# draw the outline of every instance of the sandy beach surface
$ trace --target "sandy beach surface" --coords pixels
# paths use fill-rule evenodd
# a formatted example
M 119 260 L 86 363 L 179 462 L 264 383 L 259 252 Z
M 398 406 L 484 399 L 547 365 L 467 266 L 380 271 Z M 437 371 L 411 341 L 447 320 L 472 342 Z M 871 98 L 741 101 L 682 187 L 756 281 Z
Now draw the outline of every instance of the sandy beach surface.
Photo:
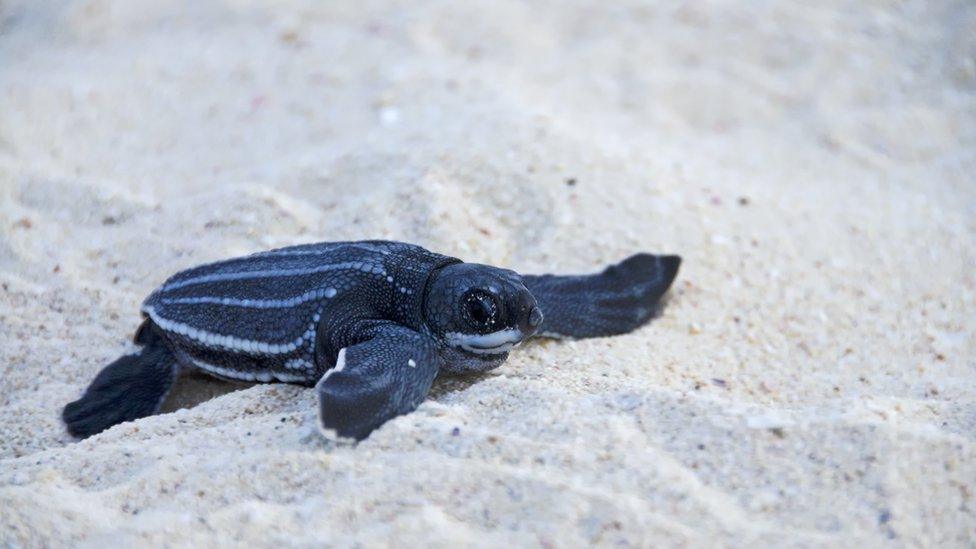
M 6 0 L 0 4 L 0 539 L 7 546 L 242 545 L 429 546 L 974 546 L 976 534 L 976 9 L 970 1 L 680 2 L 348 2 L 215 0 L 46 2 Z M 362 238 L 402 239 L 469 260 L 536 272 L 588 272 L 640 250 L 683 255 L 683 268 L 659 319 L 627 336 L 572 342 L 533 341 L 488 375 L 437 379 L 430 399 L 414 413 L 390 422 L 357 447 L 335 446 L 316 435 L 314 390 L 288 385 L 239 386 L 198 378 L 184 379 L 160 415 L 118 426 L 80 443 L 67 436 L 58 415 L 104 365 L 130 348 L 141 300 L 172 272 L 203 262 L 295 243 Z

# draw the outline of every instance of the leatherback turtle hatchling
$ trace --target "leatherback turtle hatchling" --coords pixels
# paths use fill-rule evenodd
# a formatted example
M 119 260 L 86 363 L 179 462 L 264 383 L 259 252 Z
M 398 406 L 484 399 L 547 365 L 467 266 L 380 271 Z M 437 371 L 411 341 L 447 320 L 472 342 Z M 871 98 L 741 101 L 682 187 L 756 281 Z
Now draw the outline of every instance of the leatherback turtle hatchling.
M 144 320 L 133 338 L 142 349 L 108 364 L 95 378 L 82 397 L 64 407 L 63 418 L 71 435 L 87 438 L 116 424 L 155 414 L 181 368 L 193 368 L 221 378 L 262 382 L 286 382 L 316 387 L 322 429 L 332 436 L 362 439 L 391 418 L 414 410 L 425 398 L 439 371 L 458 373 L 484 371 L 500 366 L 512 348 L 531 336 L 581 338 L 621 334 L 637 328 L 652 316 L 656 303 L 672 283 L 680 264 L 680 257 L 637 254 L 596 274 L 575 276 L 525 275 L 491 266 L 468 263 L 409 244 L 387 241 L 317 243 L 284 248 L 196 267 L 174 275 L 146 299 L 141 308 Z

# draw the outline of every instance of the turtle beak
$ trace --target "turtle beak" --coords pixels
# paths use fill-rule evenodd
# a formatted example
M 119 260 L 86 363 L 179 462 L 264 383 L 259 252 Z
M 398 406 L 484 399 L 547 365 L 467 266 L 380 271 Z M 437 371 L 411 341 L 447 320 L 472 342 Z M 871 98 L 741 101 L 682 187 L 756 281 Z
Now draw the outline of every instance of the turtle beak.
M 544 316 L 541 309 L 537 305 L 530 310 L 527 322 L 533 333 L 538 330 L 544 320 Z
M 536 333 L 541 326 L 544 319 L 543 312 L 538 306 L 533 296 L 530 293 L 526 292 L 520 296 L 519 311 L 519 320 L 518 327 L 523 336 L 523 340 L 527 339 Z

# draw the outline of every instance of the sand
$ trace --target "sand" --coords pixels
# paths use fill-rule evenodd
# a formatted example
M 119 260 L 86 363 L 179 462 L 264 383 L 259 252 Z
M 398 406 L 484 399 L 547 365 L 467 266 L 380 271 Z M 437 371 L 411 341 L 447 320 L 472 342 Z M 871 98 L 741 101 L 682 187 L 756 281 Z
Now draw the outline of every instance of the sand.
M 643 546 L 972 546 L 976 540 L 976 11 L 971 2 L 612 2 L 282 2 L 274 8 L 246 0 L 42 2 L 7 0 L 0 10 L 0 543 L 16 546 L 220 545 Z M 486 376 L 438 379 L 428 402 L 354 447 L 326 443 L 315 434 L 314 391 L 290 385 L 242 386 L 188 378 L 171 398 L 165 414 L 122 425 L 80 443 L 69 438 L 59 420 L 60 407 L 77 396 L 102 366 L 128 349 L 144 295 L 174 271 L 210 260 L 296 243 L 361 238 L 405 239 L 461 258 L 533 272 L 587 272 L 639 250 L 682 254 L 685 263 L 659 319 L 627 336 L 572 342 L 534 342 Z

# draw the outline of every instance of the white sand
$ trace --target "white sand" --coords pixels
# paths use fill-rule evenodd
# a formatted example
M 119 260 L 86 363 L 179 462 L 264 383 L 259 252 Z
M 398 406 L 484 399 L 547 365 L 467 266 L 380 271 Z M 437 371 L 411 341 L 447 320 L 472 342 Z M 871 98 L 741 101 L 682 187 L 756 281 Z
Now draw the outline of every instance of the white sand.
M 882 545 L 973 546 L 976 531 L 976 10 L 971 2 L 817 2 L 806 5 L 716 0 L 690 5 L 619 2 L 604 8 L 566 2 L 410 2 L 410 9 L 373 2 L 288 1 L 273 10 L 245 0 L 43 2 L 8 0 L 0 8 L 0 542 L 26 546 L 123 543 L 373 544 L 494 545 Z M 197 406 L 119 426 L 79 444 L 67 438 L 58 415 L 102 367 L 126 349 L 144 296 L 172 272 L 205 261 L 301 241 L 389 237 L 526 272 L 591 270 L 638 250 L 680 253 L 686 262 L 661 318 L 630 336 L 580 342 L 531 344 L 489 376 L 442 380 L 419 411 L 388 424 L 356 448 L 331 446 L 314 436 L 314 391 L 287 385 L 263 385 L 232 392 L 227 384 L 188 380 L 168 409 L 215 397 Z

